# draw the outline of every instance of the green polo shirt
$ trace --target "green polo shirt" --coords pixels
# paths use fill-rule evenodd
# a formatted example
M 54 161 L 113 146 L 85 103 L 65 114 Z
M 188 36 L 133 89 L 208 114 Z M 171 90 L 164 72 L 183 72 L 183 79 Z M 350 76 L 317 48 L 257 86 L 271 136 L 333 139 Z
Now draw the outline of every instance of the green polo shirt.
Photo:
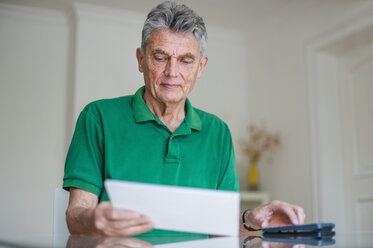
M 66 160 L 63 187 L 67 189 L 73 187 L 84 189 L 97 195 L 100 201 L 109 200 L 102 181 L 107 178 L 130 181 L 211 189 L 238 191 L 238 180 L 235 165 L 234 151 L 230 132 L 226 124 L 216 116 L 192 107 L 188 99 L 186 101 L 186 117 L 177 130 L 173 134 L 151 111 L 143 100 L 144 86 L 134 95 L 96 101 L 86 106 L 79 116 Z

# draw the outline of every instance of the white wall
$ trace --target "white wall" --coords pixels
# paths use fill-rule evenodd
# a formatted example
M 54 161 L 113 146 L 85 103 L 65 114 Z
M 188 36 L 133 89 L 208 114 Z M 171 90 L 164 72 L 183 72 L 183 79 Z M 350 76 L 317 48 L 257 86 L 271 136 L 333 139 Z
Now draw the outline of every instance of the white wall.
M 0 238 L 8 238 L 18 235 L 31 235 L 39 236 L 51 234 L 52 228 L 53 198 L 54 188 L 60 184 L 63 171 L 63 163 L 66 146 L 66 108 L 68 37 L 68 31 L 66 17 L 61 13 L 52 11 L 0 4 L 0 114 L 1 118 L 0 137 L 0 194 L 1 202 L 0 221 Z
M 141 41 L 141 31 L 144 20 L 144 16 L 140 14 L 116 9 L 100 7 L 84 4 L 76 4 L 74 7 L 74 13 L 76 20 L 76 50 L 75 55 L 76 60 L 74 88 L 74 105 L 73 109 L 74 119 L 74 123 L 83 107 L 91 101 L 103 98 L 111 98 L 123 95 L 133 94 L 143 83 L 142 74 L 138 72 L 135 52 Z

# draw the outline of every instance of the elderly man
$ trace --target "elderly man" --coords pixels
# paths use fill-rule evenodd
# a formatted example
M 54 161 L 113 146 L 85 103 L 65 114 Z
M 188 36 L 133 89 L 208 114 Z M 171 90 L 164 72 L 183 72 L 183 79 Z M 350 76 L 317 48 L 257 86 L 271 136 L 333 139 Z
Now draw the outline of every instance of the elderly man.
M 136 212 L 112 208 L 102 182 L 106 178 L 161 184 L 224 190 L 238 191 L 238 181 L 236 172 L 233 146 L 230 133 L 226 124 L 215 116 L 192 107 L 187 97 L 192 90 L 196 81 L 202 74 L 208 60 L 205 53 L 207 33 L 203 20 L 188 7 L 168 0 L 154 8 L 148 15 L 143 28 L 141 48 L 136 50 L 139 71 L 143 73 L 145 85 L 133 95 L 93 102 L 85 107 L 79 117 L 66 161 L 63 188 L 70 190 L 70 200 L 66 214 L 69 230 L 73 234 L 120 236 L 129 236 L 141 234 L 156 235 L 163 233 L 174 236 L 175 232 L 153 230 L 153 223 L 148 217 Z M 276 201 L 245 212 L 242 219 L 246 222 L 242 231 L 258 229 L 268 226 L 294 224 L 303 224 L 305 215 L 302 208 L 282 202 Z

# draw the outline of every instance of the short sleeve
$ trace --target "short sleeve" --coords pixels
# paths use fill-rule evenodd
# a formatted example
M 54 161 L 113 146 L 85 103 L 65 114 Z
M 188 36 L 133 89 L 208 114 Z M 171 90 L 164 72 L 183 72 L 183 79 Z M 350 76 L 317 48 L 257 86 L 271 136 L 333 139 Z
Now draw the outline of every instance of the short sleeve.
M 219 190 L 239 191 L 239 183 L 236 169 L 235 164 L 235 158 L 234 149 L 230 132 L 227 126 L 226 128 L 224 142 L 222 150 L 222 165 L 223 169 L 222 170 L 223 172 L 217 188 Z
M 97 195 L 99 198 L 103 187 L 103 136 L 102 125 L 99 116 L 96 116 L 86 108 L 81 113 L 78 119 L 74 133 L 66 159 L 63 182 L 63 188 L 69 191 L 69 187 L 74 187 L 86 190 Z

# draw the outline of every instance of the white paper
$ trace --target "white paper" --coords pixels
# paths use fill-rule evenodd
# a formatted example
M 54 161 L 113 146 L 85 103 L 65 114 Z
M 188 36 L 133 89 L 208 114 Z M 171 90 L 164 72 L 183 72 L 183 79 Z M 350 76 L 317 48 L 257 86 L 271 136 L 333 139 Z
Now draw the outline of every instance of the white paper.
M 239 232 L 239 193 L 231 191 L 224 191 L 200 189 L 185 187 L 170 186 L 122 181 L 106 179 L 105 186 L 114 208 L 133 210 L 149 216 L 154 221 L 156 229 L 161 229 L 205 234 L 238 236 Z

